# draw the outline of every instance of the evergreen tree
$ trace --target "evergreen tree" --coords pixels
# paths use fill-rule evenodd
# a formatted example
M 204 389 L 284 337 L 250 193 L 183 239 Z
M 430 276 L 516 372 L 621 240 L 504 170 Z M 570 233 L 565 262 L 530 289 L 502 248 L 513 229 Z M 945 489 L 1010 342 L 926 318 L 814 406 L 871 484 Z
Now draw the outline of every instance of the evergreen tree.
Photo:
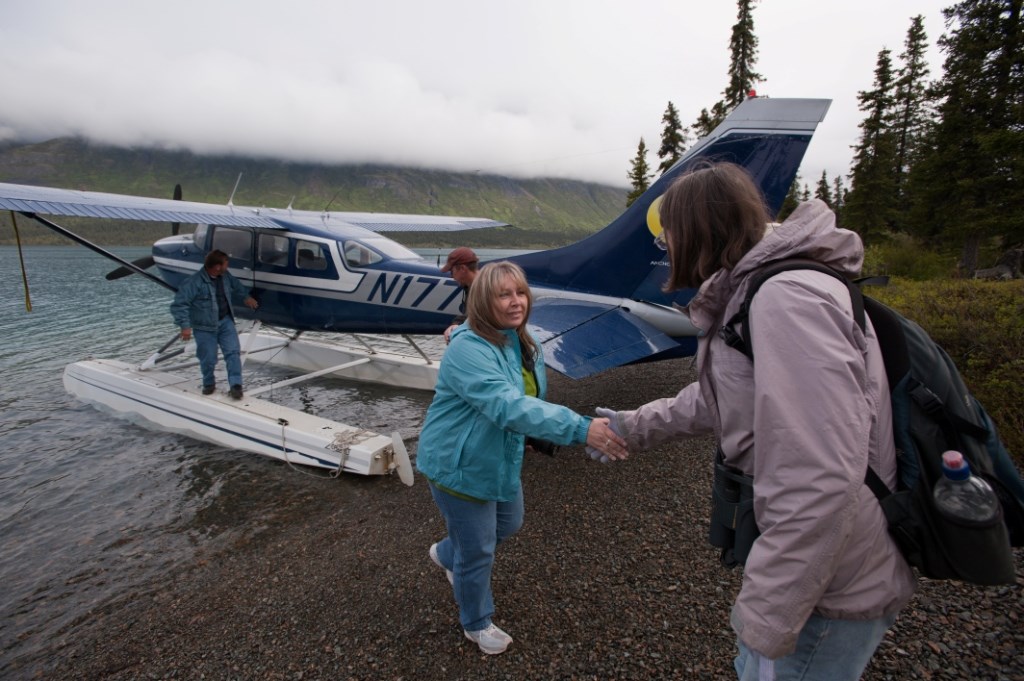
M 631 164 L 631 170 L 627 177 L 631 181 L 632 190 L 627 196 L 626 207 L 628 207 L 649 188 L 649 181 L 653 177 L 647 159 L 647 148 L 644 140 L 641 136 L 636 155 Z
M 738 10 L 737 23 L 733 26 L 730 43 L 731 58 L 729 70 L 729 83 L 724 92 L 725 103 L 731 111 L 745 99 L 756 83 L 765 79 L 753 69 L 757 58 L 758 40 L 754 32 L 752 11 L 755 0 L 738 0 Z
M 912 18 L 905 42 L 905 50 L 900 56 L 903 65 L 898 72 L 895 84 L 895 112 L 894 129 L 895 159 L 894 176 L 897 205 L 896 228 L 900 231 L 904 225 L 907 210 L 906 191 L 906 176 L 919 155 L 926 127 L 930 117 L 929 98 L 927 84 L 929 72 L 925 54 L 927 47 L 927 38 L 923 25 L 923 15 Z
M 801 192 L 800 197 L 800 201 L 803 202 L 810 200 L 811 196 L 811 192 L 809 186 L 805 183 Z
M 658 152 L 658 157 L 663 159 L 658 168 L 662 174 L 668 170 L 678 161 L 686 147 L 687 142 L 686 131 L 680 121 L 678 112 L 673 103 L 669 101 L 665 112 L 662 118 L 664 125 L 661 138 L 661 146 Z
M 844 221 L 843 218 L 843 213 L 846 203 L 846 191 L 843 183 L 842 174 L 835 176 L 833 183 L 833 201 L 832 205 L 836 218 L 837 225 L 841 225 Z
M 723 93 L 724 99 L 715 103 L 710 110 L 703 108 L 697 120 L 691 127 L 698 138 L 707 135 L 717 127 L 731 111 L 743 101 L 756 83 L 764 80 L 762 75 L 754 71 L 757 55 L 758 40 L 754 33 L 752 13 L 755 0 L 738 0 L 738 9 L 737 22 L 733 25 L 730 43 L 730 60 L 728 84 Z
M 815 190 L 814 197 L 824 201 L 829 207 L 833 207 L 833 201 L 831 193 L 831 189 L 828 181 L 826 172 L 824 169 Z
M 874 90 L 858 92 L 859 109 L 868 115 L 859 126 L 862 132 L 860 142 L 855 146 L 854 163 L 851 176 L 852 188 L 849 193 L 845 213 L 849 226 L 859 232 L 866 242 L 884 235 L 892 226 L 896 203 L 894 172 L 895 164 L 895 147 L 892 129 L 894 96 L 894 81 L 889 48 L 880 50 L 876 64 Z
M 697 120 L 691 127 L 698 139 L 711 133 L 725 118 L 728 114 L 728 109 L 724 101 L 718 101 L 713 106 L 710 112 L 706 108 L 702 110 Z
M 921 159 L 911 169 L 908 189 L 912 192 L 911 221 L 917 233 L 940 236 L 961 249 L 961 264 L 967 272 L 976 269 L 979 243 L 987 237 L 1002 237 L 1005 245 L 1024 239 L 1024 128 L 1024 27 L 1021 16 L 1022 0 L 964 0 L 943 11 L 950 31 L 938 40 L 945 54 L 944 75 L 935 88 L 939 119 L 929 133 Z
M 800 179 L 799 174 L 794 177 L 787 194 L 783 201 L 778 214 L 774 220 L 781 222 L 785 220 L 796 208 L 800 202 Z

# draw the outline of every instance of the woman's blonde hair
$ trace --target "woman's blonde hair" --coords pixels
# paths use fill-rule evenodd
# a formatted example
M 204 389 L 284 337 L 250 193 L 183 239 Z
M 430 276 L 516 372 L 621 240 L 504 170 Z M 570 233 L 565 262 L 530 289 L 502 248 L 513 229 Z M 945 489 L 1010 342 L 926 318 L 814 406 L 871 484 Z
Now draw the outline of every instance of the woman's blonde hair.
M 731 269 L 763 236 L 769 220 L 769 213 L 762 193 L 748 172 L 738 165 L 721 161 L 695 169 L 677 178 L 663 196 L 660 212 L 660 220 L 668 246 L 671 272 L 663 289 L 667 292 L 688 287 L 698 287 L 720 268 Z
M 527 352 L 527 357 L 533 358 L 539 350 L 525 327 L 532 307 L 532 296 L 523 270 L 517 265 L 507 260 L 485 264 L 480 270 L 470 287 L 466 308 L 468 322 L 473 331 L 482 338 L 496 345 L 504 345 L 507 340 L 497 322 L 497 304 L 500 291 L 505 279 L 511 279 L 517 288 L 525 289 L 527 300 L 526 313 L 522 322 L 516 330 L 521 345 Z

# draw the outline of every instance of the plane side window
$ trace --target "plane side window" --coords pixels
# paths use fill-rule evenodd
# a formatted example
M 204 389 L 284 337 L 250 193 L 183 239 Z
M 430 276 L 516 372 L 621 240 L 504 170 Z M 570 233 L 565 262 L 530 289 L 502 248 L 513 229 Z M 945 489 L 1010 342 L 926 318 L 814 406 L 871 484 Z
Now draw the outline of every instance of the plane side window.
M 351 267 L 362 267 L 378 263 L 383 259 L 380 255 L 359 243 L 355 241 L 345 241 L 343 251 L 346 264 Z
M 208 228 L 208 224 L 197 224 L 193 236 L 193 241 L 196 246 L 205 252 L 205 247 L 207 238 Z
M 288 262 L 289 248 L 289 238 L 275 234 L 260 233 L 258 243 L 258 262 L 261 264 L 283 267 L 287 266 Z
M 252 248 L 253 234 L 251 229 L 238 229 L 227 227 L 216 227 L 213 234 L 212 249 L 224 251 L 229 257 L 231 266 L 249 266 L 252 262 Z
M 303 270 L 312 270 L 321 271 L 327 269 L 327 260 L 321 243 L 299 240 L 296 245 L 296 268 Z

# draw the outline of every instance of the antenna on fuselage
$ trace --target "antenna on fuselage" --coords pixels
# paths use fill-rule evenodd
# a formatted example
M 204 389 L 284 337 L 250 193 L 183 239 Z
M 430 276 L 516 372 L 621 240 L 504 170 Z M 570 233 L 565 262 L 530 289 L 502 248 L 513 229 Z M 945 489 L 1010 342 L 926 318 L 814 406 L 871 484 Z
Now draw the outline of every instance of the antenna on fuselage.
M 231 194 L 227 203 L 228 207 L 233 207 L 233 198 L 236 193 L 242 177 L 242 173 L 240 172 L 236 181 L 234 188 L 231 193 Z

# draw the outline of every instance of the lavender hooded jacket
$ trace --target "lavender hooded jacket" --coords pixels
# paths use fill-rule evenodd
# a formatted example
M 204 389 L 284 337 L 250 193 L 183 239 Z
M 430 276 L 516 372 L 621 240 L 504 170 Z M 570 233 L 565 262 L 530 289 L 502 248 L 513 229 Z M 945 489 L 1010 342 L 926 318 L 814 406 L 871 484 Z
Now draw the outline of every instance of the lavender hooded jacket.
M 895 465 L 888 386 L 878 345 L 869 319 L 865 335 L 854 320 L 846 285 L 825 274 L 806 270 L 782 273 L 762 285 L 749 311 L 756 362 L 724 344 L 716 332 L 740 305 L 752 271 L 770 261 L 788 257 L 812 258 L 851 276 L 859 272 L 864 252 L 858 235 L 836 227 L 834 215 L 821 200 L 805 202 L 784 223 L 767 234 L 731 271 L 720 270 L 705 282 L 687 309 L 692 322 L 704 332 L 697 347 L 698 380 L 675 395 L 617 415 L 618 425 L 631 449 L 642 450 L 672 439 L 713 433 L 719 437 L 727 464 L 754 476 L 755 513 L 761 533 L 745 564 L 742 587 L 732 611 L 731 624 L 746 646 L 772 659 L 792 653 L 801 628 L 812 613 L 834 619 L 874 619 L 897 612 L 914 593 L 914 575 L 889 536 L 879 504 L 863 480 L 868 462 L 891 488 L 895 481 Z

